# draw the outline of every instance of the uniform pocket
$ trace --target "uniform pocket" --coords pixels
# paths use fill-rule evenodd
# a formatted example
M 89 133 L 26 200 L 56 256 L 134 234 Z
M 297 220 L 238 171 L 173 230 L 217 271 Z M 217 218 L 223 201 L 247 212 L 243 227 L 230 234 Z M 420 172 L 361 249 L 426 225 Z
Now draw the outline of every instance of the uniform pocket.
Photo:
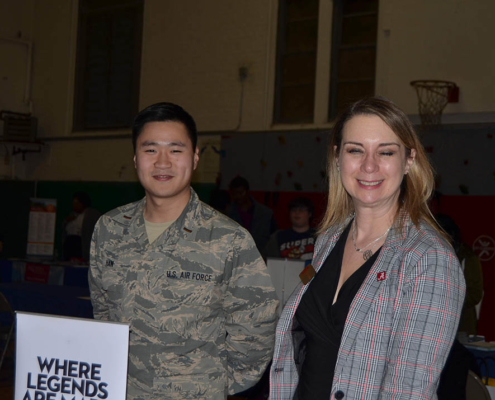
M 131 311 L 129 308 L 125 308 L 124 305 L 128 302 L 130 294 L 129 289 L 128 274 L 129 266 L 115 265 L 114 266 L 105 268 L 102 272 L 102 286 L 106 293 L 109 304 L 109 315 L 111 320 L 124 322 L 130 322 L 132 319 Z
M 105 268 L 102 273 L 102 288 L 106 291 L 110 301 L 116 301 L 123 298 L 125 292 L 126 282 L 126 278 L 128 267 L 115 265 L 115 266 Z

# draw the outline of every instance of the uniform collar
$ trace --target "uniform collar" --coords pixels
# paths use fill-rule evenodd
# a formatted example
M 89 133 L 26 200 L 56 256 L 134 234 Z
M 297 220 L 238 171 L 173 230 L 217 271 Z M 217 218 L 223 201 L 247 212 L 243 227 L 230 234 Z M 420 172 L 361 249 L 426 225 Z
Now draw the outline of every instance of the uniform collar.
M 200 201 L 195 191 L 191 187 L 191 196 L 186 206 L 181 214 L 157 240 L 154 244 L 159 248 L 174 246 L 181 238 L 188 240 L 193 240 L 195 236 L 201 215 L 200 210 Z M 136 240 L 141 246 L 145 246 L 149 244 L 145 224 L 144 215 L 144 211 L 147 199 L 143 198 L 135 209 L 135 213 L 132 217 L 132 222 L 130 228 Z
M 166 241 L 171 238 L 177 238 L 191 239 L 195 234 L 197 229 L 200 224 L 201 215 L 199 198 L 195 191 L 191 187 L 191 195 L 188 203 L 181 214 L 177 219 L 170 227 L 167 231 L 164 240 Z

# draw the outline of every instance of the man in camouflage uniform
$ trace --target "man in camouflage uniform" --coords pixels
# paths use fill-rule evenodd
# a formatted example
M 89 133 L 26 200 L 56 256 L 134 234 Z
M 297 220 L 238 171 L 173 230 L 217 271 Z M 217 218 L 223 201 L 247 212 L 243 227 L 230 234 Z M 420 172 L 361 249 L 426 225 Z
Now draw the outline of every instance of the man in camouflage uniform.
M 190 186 L 191 177 L 199 158 L 195 123 L 191 116 L 180 107 L 170 103 L 157 103 L 140 112 L 133 123 L 134 160 L 138 176 L 146 194 L 145 199 L 118 208 L 104 215 L 97 223 L 92 242 L 89 281 L 95 318 L 130 323 L 130 341 L 127 398 L 134 400 L 183 399 L 224 399 L 227 395 L 240 392 L 255 384 L 263 372 L 272 355 L 278 301 L 266 268 L 249 233 L 233 221 L 201 202 Z

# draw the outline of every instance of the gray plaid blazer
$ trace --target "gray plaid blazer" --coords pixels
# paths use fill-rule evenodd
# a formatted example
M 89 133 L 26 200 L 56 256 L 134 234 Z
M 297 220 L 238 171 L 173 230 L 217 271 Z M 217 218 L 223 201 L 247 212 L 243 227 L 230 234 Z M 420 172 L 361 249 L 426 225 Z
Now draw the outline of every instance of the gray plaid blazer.
M 465 294 L 465 283 L 459 263 L 451 246 L 429 225 L 422 223 L 417 228 L 404 211 L 399 217 L 404 221 L 404 229 L 391 229 L 374 264 L 352 303 L 346 321 L 333 378 L 328 380 L 331 390 L 331 398 L 358 399 L 362 400 L 381 399 L 435 399 L 440 375 L 456 333 Z M 293 399 L 298 383 L 298 367 L 295 361 L 298 357 L 294 349 L 297 345 L 293 333 L 295 312 L 310 283 L 306 285 L 299 284 L 285 305 L 277 327 L 274 357 L 270 373 L 270 400 Z M 330 229 L 318 237 L 313 258 L 313 267 L 318 271 L 333 248 L 345 226 Z

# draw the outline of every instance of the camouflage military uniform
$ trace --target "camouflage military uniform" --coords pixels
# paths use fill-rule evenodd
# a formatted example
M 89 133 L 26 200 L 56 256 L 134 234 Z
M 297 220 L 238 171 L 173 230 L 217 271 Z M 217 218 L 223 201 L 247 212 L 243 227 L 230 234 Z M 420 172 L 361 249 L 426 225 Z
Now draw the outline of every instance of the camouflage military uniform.
M 271 358 L 273 348 L 277 301 L 270 277 L 249 233 L 234 222 L 200 201 L 192 189 L 191 199 L 179 218 L 152 245 L 148 241 L 143 215 L 145 200 L 120 207 L 101 217 L 96 226 L 92 242 L 89 280 L 95 318 L 114 321 L 129 322 L 131 326 L 127 398 L 136 400 L 181 399 L 225 399 L 227 392 L 231 394 L 247 389 L 257 381 Z

